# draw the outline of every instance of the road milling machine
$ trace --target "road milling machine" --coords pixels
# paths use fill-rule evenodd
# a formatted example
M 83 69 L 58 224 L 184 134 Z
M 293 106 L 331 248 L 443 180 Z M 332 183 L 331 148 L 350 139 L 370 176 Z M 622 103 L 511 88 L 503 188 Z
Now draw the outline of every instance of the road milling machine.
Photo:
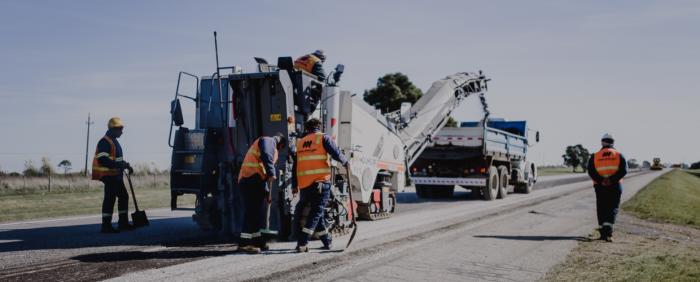
M 350 173 L 332 161 L 332 194 L 324 218 L 335 234 L 349 232 L 353 216 L 371 220 L 389 216 L 396 210 L 396 192 L 405 186 L 406 170 L 431 140 L 431 136 L 441 129 L 458 103 L 469 95 L 484 95 L 488 79 L 480 73 L 458 73 L 435 82 L 425 95 L 412 106 L 404 103 L 401 110 L 384 115 L 369 105 L 360 97 L 340 89 L 338 82 L 345 68 L 341 64 L 323 81 L 308 73 L 295 69 L 291 57 L 279 57 L 276 65 L 268 64 L 265 59 L 255 58 L 259 68 L 253 72 L 243 72 L 239 66 L 219 67 L 212 75 L 200 77 L 186 72 L 179 72 L 175 96 L 171 103 L 171 126 L 168 144 L 172 147 L 171 176 L 171 209 L 178 209 L 178 197 L 188 193 L 196 196 L 193 219 L 202 229 L 217 231 L 224 235 L 238 236 L 242 225 L 242 203 L 236 177 L 248 148 L 260 135 L 272 136 L 279 133 L 288 137 L 288 146 L 280 152 L 276 166 L 278 178 L 271 188 L 272 202 L 268 210 L 269 218 L 265 223 L 264 235 L 281 240 L 292 239 L 294 205 L 297 200 L 292 195 L 293 175 L 293 155 L 297 138 L 302 138 L 304 122 L 314 116 L 324 121 L 324 132 L 332 136 L 350 161 Z M 194 108 L 195 115 L 193 128 L 184 127 L 183 107 Z M 348 189 L 353 189 L 354 203 L 349 200 Z M 185 100 L 191 100 L 188 104 L 180 103 Z M 193 94 L 184 93 L 189 88 Z M 186 88 L 185 83 L 193 84 Z

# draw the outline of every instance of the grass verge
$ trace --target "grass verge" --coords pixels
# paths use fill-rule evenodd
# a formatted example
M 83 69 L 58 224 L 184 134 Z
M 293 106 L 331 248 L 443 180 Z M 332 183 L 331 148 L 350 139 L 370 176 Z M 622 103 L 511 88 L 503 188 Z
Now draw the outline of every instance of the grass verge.
M 615 243 L 608 243 L 599 240 L 581 241 L 563 263 L 556 266 L 543 278 L 547 281 L 700 281 L 700 231 L 698 227 L 697 212 L 700 207 L 699 189 L 700 177 L 678 170 L 674 170 L 659 177 L 644 188 L 626 203 L 615 227 Z
M 0 222 L 17 221 L 68 216 L 100 214 L 103 197 L 103 188 L 99 188 L 88 191 L 66 192 L 51 192 L 11 195 L 4 195 L 0 196 Z M 147 188 L 135 188 L 135 192 L 140 209 L 158 208 L 170 206 L 170 189 L 166 186 L 160 186 Z M 186 195 L 178 198 L 178 205 L 182 207 L 194 206 L 194 195 Z M 134 206 L 130 196 L 129 205 L 130 211 L 134 211 Z M 115 205 L 115 218 L 116 216 L 116 203 Z
M 700 229 L 700 174 L 678 170 L 674 170 L 661 176 L 653 181 L 622 206 L 623 210 L 644 219 L 679 224 L 689 225 Z

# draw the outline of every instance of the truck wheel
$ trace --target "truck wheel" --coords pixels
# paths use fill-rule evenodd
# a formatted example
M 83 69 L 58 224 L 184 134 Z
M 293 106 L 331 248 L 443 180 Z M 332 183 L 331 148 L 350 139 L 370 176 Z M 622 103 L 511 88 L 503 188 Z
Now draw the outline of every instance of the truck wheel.
M 525 183 L 520 183 L 515 186 L 515 192 L 520 193 L 528 194 L 531 193 L 533 184 L 533 180 L 531 179 L 530 179 Z
M 489 201 L 496 199 L 498 192 L 500 188 L 499 177 L 496 167 L 491 166 L 489 170 L 489 178 L 487 179 L 486 186 L 482 188 L 482 199 Z
M 506 197 L 508 192 L 509 176 L 508 169 L 504 166 L 500 166 L 498 170 L 499 171 L 500 181 L 499 185 L 498 198 L 502 199 Z

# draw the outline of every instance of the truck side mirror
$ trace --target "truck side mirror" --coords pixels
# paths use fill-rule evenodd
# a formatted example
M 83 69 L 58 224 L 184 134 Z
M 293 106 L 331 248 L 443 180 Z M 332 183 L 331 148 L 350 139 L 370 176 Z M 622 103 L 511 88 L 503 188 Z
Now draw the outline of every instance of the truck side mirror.
M 335 69 L 335 73 L 333 75 L 333 79 L 335 83 L 339 82 L 340 78 L 344 71 L 344 65 L 342 64 L 338 64 Z
M 538 130 L 536 133 L 535 140 L 536 138 L 536 142 L 539 142 L 540 138 L 540 133 Z
M 179 99 L 174 99 L 171 103 L 171 111 L 170 109 L 171 117 L 171 121 L 177 126 L 181 126 L 185 123 L 184 122 L 183 116 L 180 104 Z

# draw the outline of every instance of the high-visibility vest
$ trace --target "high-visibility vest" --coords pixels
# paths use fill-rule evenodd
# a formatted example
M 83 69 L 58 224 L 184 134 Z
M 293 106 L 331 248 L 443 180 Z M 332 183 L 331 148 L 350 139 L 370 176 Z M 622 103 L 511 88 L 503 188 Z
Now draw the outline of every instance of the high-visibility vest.
M 296 167 L 297 185 L 299 189 L 303 189 L 309 187 L 316 182 L 325 182 L 330 180 L 331 172 L 328 154 L 323 145 L 323 133 L 318 132 L 309 134 L 297 141 L 297 160 Z
M 615 175 L 619 169 L 620 164 L 621 160 L 621 154 L 614 149 L 610 148 L 604 148 L 599 151 L 595 153 L 593 159 L 594 163 L 594 167 L 598 174 L 603 177 L 609 177 Z
M 116 168 L 108 168 L 101 165 L 98 160 L 101 157 L 108 157 L 114 161 L 123 161 L 122 157 L 116 157 L 116 146 L 111 138 L 111 137 L 105 135 L 102 139 L 106 140 L 110 146 L 110 152 L 99 152 L 99 143 L 94 156 L 92 164 L 92 180 L 101 180 L 105 176 L 118 176 L 120 173 L 120 169 Z
M 320 61 L 322 61 L 320 59 L 312 54 L 308 54 L 303 56 L 296 59 L 294 63 L 294 67 L 309 73 L 312 73 L 314 65 Z
M 257 174 L 262 178 L 260 179 L 266 180 L 267 176 L 265 168 L 260 156 L 259 142 L 262 137 L 256 139 L 249 148 L 246 154 L 241 168 L 239 172 L 238 180 L 239 182 L 244 178 L 250 177 Z M 274 150 L 273 164 L 277 162 L 278 156 L 278 151 L 276 147 Z

